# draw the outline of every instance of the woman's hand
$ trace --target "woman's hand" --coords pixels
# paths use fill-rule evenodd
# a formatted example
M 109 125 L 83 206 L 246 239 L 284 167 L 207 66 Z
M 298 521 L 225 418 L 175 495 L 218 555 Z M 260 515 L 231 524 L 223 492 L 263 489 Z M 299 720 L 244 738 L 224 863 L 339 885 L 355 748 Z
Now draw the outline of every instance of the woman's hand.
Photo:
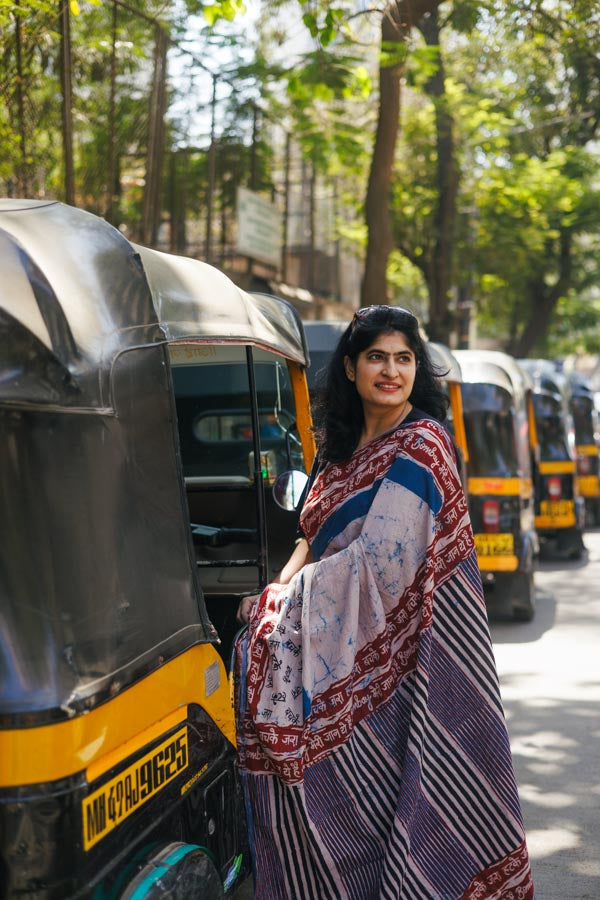
M 306 539 L 301 539 L 298 543 L 292 555 L 283 568 L 281 572 L 276 575 L 272 583 L 279 584 L 288 584 L 294 575 L 305 565 L 313 561 L 312 553 Z M 236 619 L 239 624 L 248 624 L 253 606 L 257 602 L 261 595 L 261 593 L 245 596 L 240 602 L 236 615 Z
M 242 625 L 248 624 L 253 606 L 254 606 L 262 594 L 254 594 L 242 598 L 238 607 L 236 618 L 237 622 Z

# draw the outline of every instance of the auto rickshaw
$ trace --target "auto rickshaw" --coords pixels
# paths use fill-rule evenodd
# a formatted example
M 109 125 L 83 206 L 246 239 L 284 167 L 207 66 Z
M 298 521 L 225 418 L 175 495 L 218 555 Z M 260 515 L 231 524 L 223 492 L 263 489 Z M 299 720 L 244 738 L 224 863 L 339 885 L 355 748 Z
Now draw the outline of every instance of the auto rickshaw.
M 600 427 L 598 413 L 595 404 L 593 391 L 589 383 L 583 376 L 574 372 L 568 376 L 569 408 L 574 422 L 577 471 L 576 478 L 578 492 L 585 502 L 586 514 L 586 522 L 592 525 L 600 525 Z
M 447 346 L 439 343 L 425 341 L 433 363 L 442 374 L 440 378 L 442 385 L 448 394 L 449 404 L 446 423 L 453 436 L 460 459 L 461 475 L 466 486 L 466 472 L 468 453 L 463 416 L 462 398 L 460 386 L 462 380 L 460 368 L 456 358 Z M 311 321 L 303 323 L 311 362 L 307 375 L 310 394 L 313 398 L 323 386 L 323 377 L 333 350 L 349 323 L 340 321 Z
M 539 359 L 524 359 L 519 363 L 530 375 L 533 380 L 535 417 L 540 449 L 540 459 L 535 472 L 535 485 L 536 505 L 535 524 L 539 535 L 541 547 L 545 554 L 562 558 L 580 559 L 584 551 L 583 532 L 585 525 L 585 503 L 578 493 L 576 477 L 575 438 L 573 422 L 568 404 L 568 391 L 565 377 L 551 361 Z
M 0 895 L 40 900 L 229 897 L 250 872 L 244 809 L 236 764 L 234 723 L 226 665 L 240 596 L 263 586 L 292 547 L 297 523 L 272 500 L 279 469 L 311 466 L 313 451 L 305 370 L 308 360 L 301 323 L 286 301 L 243 293 L 226 276 L 206 264 L 135 247 L 105 221 L 59 203 L 0 200 L 0 460 L 0 517 L 3 524 L 0 572 Z
M 511 356 L 498 351 L 454 350 L 461 368 L 463 381 L 462 390 L 467 445 L 469 454 L 468 496 L 476 549 L 486 593 L 486 602 L 490 611 L 503 616 L 509 615 L 520 621 L 532 620 L 535 610 L 534 572 L 539 546 L 534 524 L 534 504 L 532 470 L 532 459 L 538 452 L 531 394 L 531 382 Z

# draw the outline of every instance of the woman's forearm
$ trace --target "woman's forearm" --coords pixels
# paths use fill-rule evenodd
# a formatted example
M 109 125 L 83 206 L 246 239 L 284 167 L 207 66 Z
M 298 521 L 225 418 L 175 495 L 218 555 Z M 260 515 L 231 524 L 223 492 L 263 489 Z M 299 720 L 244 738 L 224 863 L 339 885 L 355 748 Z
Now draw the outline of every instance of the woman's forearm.
M 302 538 L 298 543 L 293 553 L 278 575 L 274 579 L 275 583 L 287 584 L 298 571 L 305 565 L 313 561 L 310 547 L 306 539 Z

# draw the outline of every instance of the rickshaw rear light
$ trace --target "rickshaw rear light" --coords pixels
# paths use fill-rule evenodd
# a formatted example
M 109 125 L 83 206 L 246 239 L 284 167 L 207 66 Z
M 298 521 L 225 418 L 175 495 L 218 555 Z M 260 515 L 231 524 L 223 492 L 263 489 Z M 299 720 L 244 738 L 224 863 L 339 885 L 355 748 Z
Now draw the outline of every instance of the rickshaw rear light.
M 485 500 L 483 503 L 483 521 L 484 531 L 490 533 L 499 531 L 500 519 L 500 505 L 498 500 Z
M 552 477 L 548 479 L 548 491 L 549 499 L 553 501 L 561 500 L 562 495 L 562 488 L 561 479 L 558 477 Z

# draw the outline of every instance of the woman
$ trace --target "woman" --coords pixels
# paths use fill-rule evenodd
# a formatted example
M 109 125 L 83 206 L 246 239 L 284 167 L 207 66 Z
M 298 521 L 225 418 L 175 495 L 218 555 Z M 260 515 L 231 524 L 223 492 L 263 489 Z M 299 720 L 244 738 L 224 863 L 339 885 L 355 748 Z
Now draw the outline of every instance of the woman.
M 382 306 L 359 310 L 341 339 L 329 366 L 324 417 L 318 435 L 320 465 L 302 509 L 301 526 L 305 535 L 277 582 L 267 587 L 251 612 L 249 629 L 236 648 L 238 744 L 248 806 L 257 898 L 412 898 L 532 898 L 533 888 L 472 534 L 452 441 L 441 423 L 447 408 L 413 315 L 406 310 Z

